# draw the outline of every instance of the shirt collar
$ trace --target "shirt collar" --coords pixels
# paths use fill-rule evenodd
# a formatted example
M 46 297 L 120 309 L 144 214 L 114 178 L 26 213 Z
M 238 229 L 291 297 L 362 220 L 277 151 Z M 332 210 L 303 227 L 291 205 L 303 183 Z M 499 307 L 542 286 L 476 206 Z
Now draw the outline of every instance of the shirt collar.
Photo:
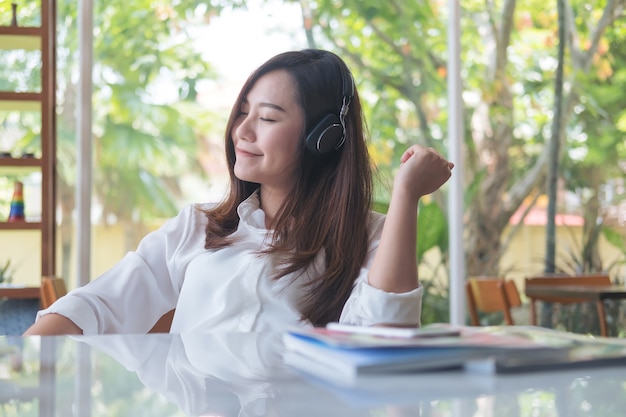
M 240 218 L 240 228 L 242 225 L 250 229 L 248 230 L 259 232 L 264 234 L 268 232 L 265 225 L 265 214 L 260 207 L 259 195 L 259 190 L 257 189 L 245 200 L 238 205 L 237 211 Z

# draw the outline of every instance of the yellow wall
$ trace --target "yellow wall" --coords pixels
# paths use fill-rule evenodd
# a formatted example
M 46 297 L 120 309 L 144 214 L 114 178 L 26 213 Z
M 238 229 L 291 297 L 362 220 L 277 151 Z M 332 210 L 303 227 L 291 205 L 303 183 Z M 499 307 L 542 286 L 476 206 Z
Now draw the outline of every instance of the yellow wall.
M 545 248 L 545 228 L 541 226 L 524 226 L 517 233 L 510 243 L 507 251 L 503 256 L 500 263 L 500 270 L 503 277 L 514 280 L 521 291 L 524 287 L 524 278 L 532 275 L 541 274 L 544 268 Z M 580 253 L 581 227 L 569 227 L 557 227 L 557 237 L 556 246 L 557 266 L 561 265 L 563 259 L 568 259 L 565 254 L 568 250 L 576 248 L 575 254 Z M 441 271 L 437 276 L 433 277 L 433 267 L 440 265 L 441 256 L 438 250 L 432 250 L 427 253 L 420 267 L 419 273 L 421 279 L 428 280 L 433 278 L 437 280 L 437 288 L 445 287 L 448 280 L 447 271 Z M 601 236 L 599 244 L 600 251 L 604 267 L 607 268 L 617 261 L 625 261 L 624 256 Z M 626 284 L 626 264 L 610 270 L 611 277 L 619 283 Z M 504 242 L 510 229 L 507 229 L 502 240 Z M 626 237 L 626 230 L 622 229 L 622 234 Z
M 39 231 L 28 231 L 0 231 L 0 265 L 4 265 L 5 260 L 10 258 L 15 274 L 12 283 L 37 286 L 41 275 L 40 249 L 41 247 Z M 92 256 L 91 263 L 92 279 L 111 267 L 126 254 L 124 246 L 124 228 L 120 225 L 113 226 L 96 226 L 92 228 Z M 71 272 L 70 277 L 65 277 L 69 288 L 75 287 L 75 259 L 76 253 L 74 247 L 70 268 Z M 60 238 L 57 232 L 57 274 L 61 274 L 61 247 Z
M 543 271 L 546 245 L 545 238 L 545 226 L 523 226 L 518 232 L 500 262 L 500 269 L 506 277 L 514 279 L 520 288 L 522 288 L 524 278 L 531 275 L 539 274 Z M 572 252 L 578 256 L 582 253 L 581 240 L 582 227 L 568 227 L 557 227 L 556 248 L 556 260 L 557 266 L 564 265 L 564 261 L 572 259 L 567 253 Z M 601 236 L 599 242 L 599 252 L 605 269 L 615 262 L 620 260 L 624 261 L 624 256 L 612 245 Z M 626 268 L 623 264 L 620 268 L 610 271 L 612 277 L 618 278 L 623 284 L 626 277 Z
M 12 231 L 2 230 L 0 233 L 0 266 L 4 266 L 6 261 L 10 259 L 11 263 L 10 270 L 14 271 L 13 283 L 29 285 L 38 285 L 41 273 L 41 247 L 40 232 L 36 230 Z

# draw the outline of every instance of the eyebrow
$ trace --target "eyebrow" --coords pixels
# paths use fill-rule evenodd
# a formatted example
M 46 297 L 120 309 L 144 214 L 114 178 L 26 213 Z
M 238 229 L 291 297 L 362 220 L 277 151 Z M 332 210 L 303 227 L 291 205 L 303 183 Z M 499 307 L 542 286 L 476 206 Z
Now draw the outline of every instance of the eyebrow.
M 282 112 L 286 112 L 286 110 L 282 107 L 278 105 L 271 103 L 267 102 L 263 102 L 258 105 L 261 107 L 268 107 Z
M 269 102 L 261 102 L 260 104 L 259 102 L 259 107 L 266 107 L 280 111 L 286 113 L 286 110 L 282 107 L 276 104 Z M 245 104 L 250 105 L 246 97 L 242 100 L 242 104 Z

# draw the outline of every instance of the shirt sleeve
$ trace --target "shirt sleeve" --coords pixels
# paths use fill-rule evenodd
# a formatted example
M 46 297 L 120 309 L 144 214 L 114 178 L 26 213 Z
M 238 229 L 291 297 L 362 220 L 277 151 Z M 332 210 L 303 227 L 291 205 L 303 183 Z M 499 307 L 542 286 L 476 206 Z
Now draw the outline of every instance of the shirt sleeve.
M 355 282 L 355 286 L 345 305 L 340 318 L 340 322 L 353 325 L 366 326 L 378 324 L 406 324 L 410 325 L 421 324 L 421 316 L 423 289 L 420 283 L 418 288 L 406 293 L 392 293 L 381 290 L 368 284 L 369 269 L 379 244 L 385 217 L 380 215 L 374 217 L 372 230 L 370 237 L 371 244 L 366 260 Z
M 83 334 L 124 333 L 146 333 L 162 315 L 175 307 L 182 284 L 186 266 L 197 252 L 203 250 L 205 216 L 192 205 L 186 205 L 177 216 L 169 220 L 160 228 L 144 237 L 136 250 L 128 253 L 113 267 L 86 285 L 75 289 L 60 299 L 47 309 L 38 312 L 37 318 L 50 313 L 56 313 L 67 317 L 83 330 Z

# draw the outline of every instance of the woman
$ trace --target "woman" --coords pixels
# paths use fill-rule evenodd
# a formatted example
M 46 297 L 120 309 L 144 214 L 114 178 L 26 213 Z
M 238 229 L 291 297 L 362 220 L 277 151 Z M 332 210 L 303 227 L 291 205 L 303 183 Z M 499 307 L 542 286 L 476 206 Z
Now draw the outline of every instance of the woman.
M 231 180 L 229 193 L 221 203 L 190 205 L 156 231 L 146 236 L 135 251 L 127 254 L 115 267 L 85 286 L 74 290 L 38 315 L 36 323 L 24 334 L 51 334 L 146 333 L 165 312 L 176 309 L 170 331 L 174 333 L 217 331 L 279 331 L 295 325 L 320 326 L 334 320 L 357 325 L 420 326 L 422 289 L 417 278 L 416 239 L 416 215 L 419 198 L 437 190 L 450 176 L 453 165 L 434 151 L 414 144 L 403 154 L 386 217 L 371 211 L 372 173 L 364 136 L 364 126 L 359 97 L 348 68 L 339 57 L 328 51 L 308 50 L 278 54 L 259 67 L 246 81 L 231 112 L 225 135 L 226 156 Z

